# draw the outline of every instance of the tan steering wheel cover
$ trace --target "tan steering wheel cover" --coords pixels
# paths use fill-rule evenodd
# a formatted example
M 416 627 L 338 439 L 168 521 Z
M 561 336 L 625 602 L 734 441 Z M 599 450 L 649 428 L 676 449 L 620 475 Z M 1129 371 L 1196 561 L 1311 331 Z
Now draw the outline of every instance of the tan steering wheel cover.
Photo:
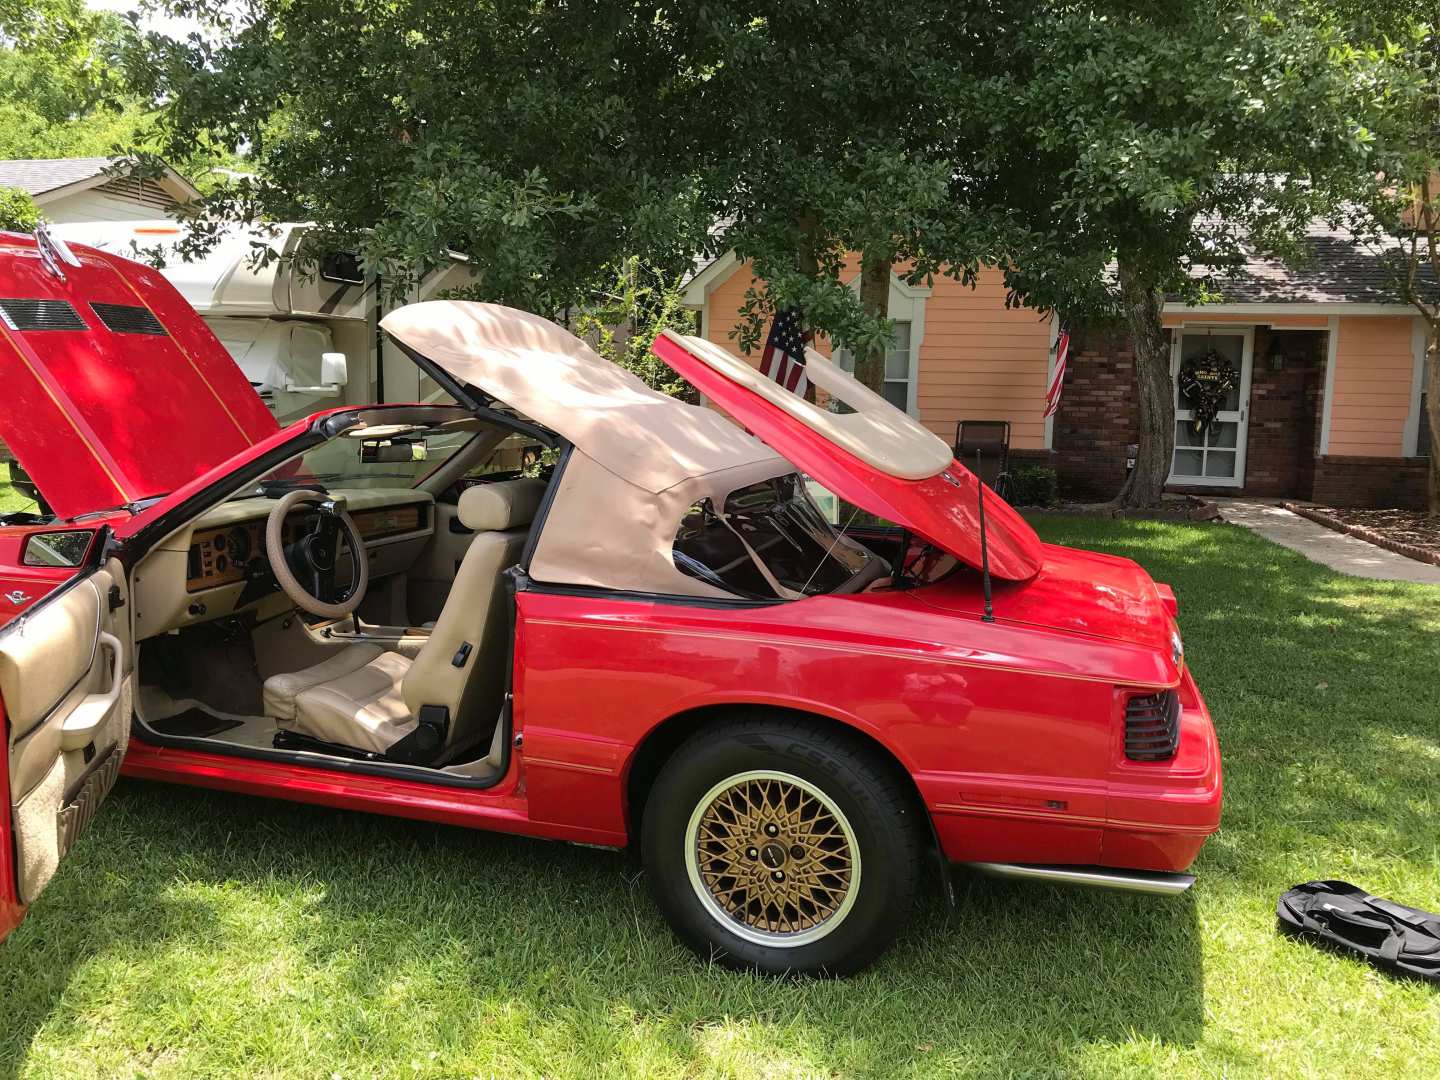
M 292 572 L 284 556 L 283 541 L 283 525 L 291 510 L 303 502 L 320 504 L 326 497 L 317 491 L 298 489 L 285 494 L 272 509 L 267 519 L 265 532 L 266 552 L 273 572 L 282 590 L 300 608 L 312 614 L 324 617 L 341 618 L 352 614 L 360 604 L 368 587 L 369 572 L 368 553 L 355 523 L 347 511 L 341 511 L 340 517 L 348 532 L 352 556 L 358 571 L 356 583 L 349 597 L 340 604 L 328 604 L 309 594 Z

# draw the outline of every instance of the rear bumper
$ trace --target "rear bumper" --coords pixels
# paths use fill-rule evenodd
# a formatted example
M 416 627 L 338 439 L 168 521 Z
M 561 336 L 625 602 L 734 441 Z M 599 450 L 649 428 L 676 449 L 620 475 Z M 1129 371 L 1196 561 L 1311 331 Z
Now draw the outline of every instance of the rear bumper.
M 1105 775 L 1083 780 L 1038 777 L 1010 778 L 1005 804 L 960 801 L 950 793 L 974 785 L 974 777 L 929 774 L 920 781 L 943 853 L 951 862 L 1015 868 L 1005 876 L 1059 878 L 1046 870 L 1083 867 L 1103 873 L 1104 868 L 1159 874 L 1182 874 L 1190 867 L 1206 840 L 1219 826 L 1223 789 L 1219 746 L 1209 713 L 1188 670 L 1181 681 L 1181 738 L 1176 758 L 1163 762 L 1129 762 L 1120 748 Z M 1075 882 L 1123 887 L 1121 882 Z M 1167 887 L 1140 891 L 1176 891 Z

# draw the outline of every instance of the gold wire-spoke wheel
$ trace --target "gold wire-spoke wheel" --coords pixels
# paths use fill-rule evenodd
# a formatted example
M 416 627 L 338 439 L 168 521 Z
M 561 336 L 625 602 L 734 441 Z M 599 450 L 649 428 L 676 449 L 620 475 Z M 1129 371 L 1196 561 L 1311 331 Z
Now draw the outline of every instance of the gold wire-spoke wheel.
M 686 831 L 687 870 L 693 889 L 712 916 L 730 931 L 750 942 L 775 947 L 796 947 L 816 941 L 838 928 L 854 905 L 860 883 L 861 859 L 854 831 L 838 805 L 818 787 L 790 773 L 764 770 L 739 773 L 718 783 L 698 801 Z

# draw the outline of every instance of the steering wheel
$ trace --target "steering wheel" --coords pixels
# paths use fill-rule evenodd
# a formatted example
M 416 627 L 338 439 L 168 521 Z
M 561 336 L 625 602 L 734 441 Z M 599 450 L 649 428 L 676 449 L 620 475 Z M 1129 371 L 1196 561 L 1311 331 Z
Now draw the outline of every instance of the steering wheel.
M 302 610 L 319 616 L 341 618 L 354 612 L 362 601 L 368 585 L 369 573 L 368 553 L 352 517 L 348 514 L 344 497 L 306 489 L 297 489 L 286 494 L 276 503 L 267 520 L 265 534 L 266 550 L 271 569 L 282 590 Z M 312 526 L 288 545 L 284 543 L 284 523 L 291 510 L 301 503 L 313 504 L 317 509 Z M 343 593 L 336 588 L 335 575 L 343 540 L 350 550 L 352 567 L 351 582 Z

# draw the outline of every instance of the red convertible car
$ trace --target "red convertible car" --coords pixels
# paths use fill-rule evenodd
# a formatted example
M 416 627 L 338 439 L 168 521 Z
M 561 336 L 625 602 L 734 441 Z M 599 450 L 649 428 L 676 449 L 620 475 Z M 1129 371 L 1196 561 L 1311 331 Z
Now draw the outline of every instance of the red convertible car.
M 1183 656 L 1174 595 L 1129 560 L 1047 545 L 928 431 L 817 354 L 809 376 L 844 412 L 809 404 L 711 343 L 666 332 L 653 349 L 715 406 L 695 407 L 656 393 L 552 322 L 502 306 L 437 300 L 392 312 L 383 328 L 456 403 L 338 408 L 280 430 L 219 343 L 158 272 L 112 255 L 50 239 L 0 235 L 0 432 L 40 496 L 40 511 L 0 521 L 0 578 L 11 609 L 0 636 L 5 761 L 0 778 L 0 933 L 20 921 L 121 774 L 614 848 L 637 843 L 659 906 L 682 940 L 704 955 L 755 970 L 846 973 L 870 963 L 899 932 L 932 854 L 995 874 L 1167 893 L 1189 887 L 1187 869 L 1218 821 L 1222 784 L 1216 734 Z

